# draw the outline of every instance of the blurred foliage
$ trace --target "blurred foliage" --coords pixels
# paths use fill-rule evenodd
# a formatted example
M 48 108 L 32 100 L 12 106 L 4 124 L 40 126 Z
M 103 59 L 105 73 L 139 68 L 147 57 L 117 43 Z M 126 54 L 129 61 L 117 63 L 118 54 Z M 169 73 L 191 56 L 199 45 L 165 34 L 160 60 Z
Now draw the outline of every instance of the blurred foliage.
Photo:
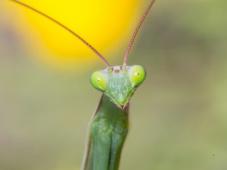
M 226 161 L 227 157 L 227 96 L 227 61 L 226 54 L 227 32 L 226 7 L 227 1 L 221 0 L 176 0 L 170 1 L 164 0 L 157 2 L 140 35 L 130 58 L 130 64 L 142 64 L 147 68 L 148 76 L 146 81 L 132 99 L 130 116 L 131 122 L 131 129 L 123 153 L 121 169 L 128 170 L 183 170 L 220 170 L 227 169 Z M 90 117 L 94 111 L 98 102 L 100 94 L 89 85 L 89 76 L 93 70 L 100 69 L 103 65 L 95 65 L 89 69 L 79 72 L 62 73 L 46 67 L 33 60 L 26 51 L 22 39 L 11 26 L 6 16 L 0 15 L 0 132 L 0 170 L 75 170 L 79 169 L 82 157 L 87 125 Z M 115 64 L 122 62 L 121 54 L 116 54 Z

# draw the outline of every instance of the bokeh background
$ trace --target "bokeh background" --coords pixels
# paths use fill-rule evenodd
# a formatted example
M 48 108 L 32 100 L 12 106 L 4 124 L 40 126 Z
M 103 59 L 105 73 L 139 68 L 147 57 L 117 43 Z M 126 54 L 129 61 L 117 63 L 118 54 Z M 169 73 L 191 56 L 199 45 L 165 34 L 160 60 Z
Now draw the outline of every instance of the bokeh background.
M 147 79 L 144 84 L 136 93 L 131 102 L 130 124 L 131 128 L 123 152 L 121 166 L 121 170 L 227 170 L 227 56 L 227 31 L 227 10 L 227 0 L 171 0 L 156 1 L 151 15 L 146 21 L 145 26 L 137 40 L 134 50 L 130 57 L 130 64 L 140 64 L 145 66 L 147 70 Z M 87 124 L 99 101 L 100 93 L 94 90 L 89 83 L 89 77 L 92 71 L 104 68 L 98 59 L 85 62 L 77 59 L 73 69 L 67 70 L 44 63 L 38 59 L 31 47 L 37 45 L 35 37 L 33 44 L 25 38 L 23 30 L 33 33 L 32 29 L 28 31 L 29 21 L 18 18 L 19 13 L 11 12 L 16 7 L 4 6 L 1 0 L 0 5 L 0 170 L 78 170 L 82 160 Z M 114 43 L 109 40 L 110 47 L 98 46 L 109 58 L 111 63 L 118 64 L 122 62 L 122 51 L 126 45 L 127 37 L 135 24 L 131 24 L 136 20 L 126 16 L 128 25 L 121 25 L 124 30 L 121 36 L 116 39 Z M 149 1 L 139 1 L 144 4 L 139 7 L 131 5 L 133 18 L 138 18 L 144 6 Z M 17 27 L 11 22 L 16 20 L 23 24 Z M 116 10 L 124 15 L 127 11 Z M 46 53 L 42 53 L 43 57 L 48 57 Z M 96 29 L 97 34 L 103 34 Z M 52 7 L 47 5 L 46 9 Z M 114 15 L 114 10 L 110 12 Z M 24 25 L 27 21 L 28 25 Z

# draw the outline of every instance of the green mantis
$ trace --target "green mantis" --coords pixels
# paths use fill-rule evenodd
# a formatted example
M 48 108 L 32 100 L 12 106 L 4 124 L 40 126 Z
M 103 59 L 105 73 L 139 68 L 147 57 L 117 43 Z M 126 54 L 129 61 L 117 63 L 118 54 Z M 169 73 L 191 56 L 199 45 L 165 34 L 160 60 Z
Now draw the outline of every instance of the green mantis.
M 83 163 L 82 170 L 118 170 L 119 166 L 121 153 L 128 130 L 129 102 L 137 88 L 142 84 L 145 79 L 146 75 L 144 68 L 138 65 L 131 66 L 127 66 L 128 58 L 136 37 L 144 21 L 155 1 L 156 0 L 151 0 L 144 14 L 141 18 L 130 40 L 128 47 L 125 52 L 123 65 L 117 66 L 111 66 L 107 60 L 94 47 L 75 32 L 58 21 L 44 13 L 24 3 L 17 0 L 10 0 L 31 10 L 45 17 L 60 26 L 80 40 L 87 46 L 108 66 L 104 69 L 93 73 L 90 79 L 92 86 L 103 93 L 97 109 L 91 120 L 89 134 Z

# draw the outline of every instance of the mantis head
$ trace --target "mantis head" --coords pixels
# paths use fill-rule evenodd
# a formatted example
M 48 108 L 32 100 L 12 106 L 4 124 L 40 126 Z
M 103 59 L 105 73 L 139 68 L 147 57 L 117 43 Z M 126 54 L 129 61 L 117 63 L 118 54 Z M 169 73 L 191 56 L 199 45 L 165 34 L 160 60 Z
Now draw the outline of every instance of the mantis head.
M 106 68 L 106 69 L 94 72 L 91 77 L 91 82 L 92 86 L 100 91 L 102 91 L 105 95 L 109 97 L 111 101 L 120 107 L 123 107 L 127 105 L 130 99 L 139 85 L 141 85 L 144 80 L 145 80 L 146 74 L 146 73 L 143 67 L 138 65 L 133 65 L 135 66 L 115 66 Z

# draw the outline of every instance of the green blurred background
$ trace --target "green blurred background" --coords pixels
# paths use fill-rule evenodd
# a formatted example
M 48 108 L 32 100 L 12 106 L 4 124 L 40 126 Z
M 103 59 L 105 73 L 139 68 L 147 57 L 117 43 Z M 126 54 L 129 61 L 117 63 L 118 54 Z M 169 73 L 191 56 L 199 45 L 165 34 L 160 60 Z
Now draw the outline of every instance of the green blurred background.
M 131 111 L 130 115 L 131 127 L 123 152 L 121 170 L 227 170 L 227 56 L 227 50 L 226 46 L 227 40 L 227 0 L 171 0 L 156 1 L 157 2 L 138 39 L 130 59 L 130 64 L 141 64 L 147 68 L 147 79 L 144 84 L 136 93 L 131 102 Z M 20 36 L 14 28 L 12 28 L 6 15 L 0 15 L 0 170 L 79 170 L 83 154 L 87 125 L 89 120 L 97 105 L 100 94 L 91 87 L 88 80 L 92 71 L 104 67 L 100 64 L 83 70 L 68 73 L 56 71 L 46 67 L 32 59 L 26 51 Z M 116 64 L 122 62 L 121 53 L 115 53 L 116 57 L 112 62 Z

